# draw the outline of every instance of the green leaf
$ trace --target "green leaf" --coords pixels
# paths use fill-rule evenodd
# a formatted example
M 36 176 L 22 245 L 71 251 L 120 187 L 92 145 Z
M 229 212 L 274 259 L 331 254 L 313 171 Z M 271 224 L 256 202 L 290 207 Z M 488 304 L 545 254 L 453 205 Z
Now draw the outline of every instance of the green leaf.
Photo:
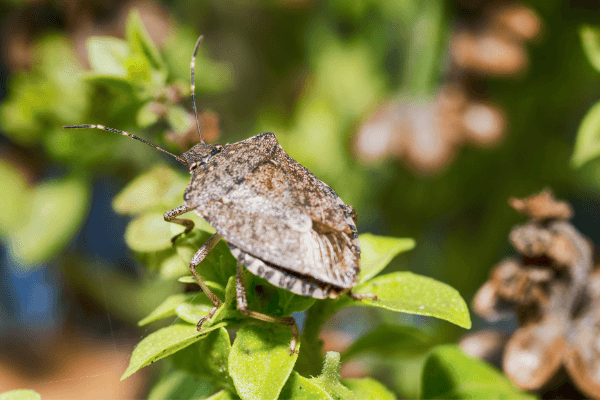
M 22 211 L 28 209 L 31 193 L 24 175 L 17 167 L 6 161 L 0 159 L 0 186 L 3 190 L 0 190 L 0 224 L 0 231 L 5 237 L 10 232 L 18 227 L 21 222 L 27 218 L 27 214 Z
M 571 161 L 574 167 L 580 167 L 587 162 L 600 156 L 600 102 L 596 102 L 587 113 L 584 118 L 579 127 L 575 143 L 574 153 Z
M 143 22 L 137 10 L 133 10 L 128 16 L 126 27 L 126 36 L 128 44 L 134 51 L 143 55 L 148 60 L 149 60 L 152 67 L 157 70 L 165 70 L 165 65 L 159 52 L 143 24 Z
M 192 376 L 182 371 L 173 371 L 160 379 L 153 387 L 148 396 L 148 400 L 159 400 L 170 399 L 189 400 L 204 399 L 204 397 L 213 391 L 213 387 L 211 383 L 197 376 Z
M 88 73 L 83 74 L 82 80 L 94 85 L 101 87 L 111 88 L 122 93 L 126 93 L 130 95 L 130 96 L 134 94 L 134 87 L 130 81 L 125 77 L 88 72 Z
M 197 33 L 189 29 L 178 28 L 174 32 L 174 34 L 167 37 L 163 47 L 162 53 L 169 70 L 170 74 L 185 82 L 189 82 L 190 74 L 190 67 L 191 55 L 198 37 Z M 232 88 L 234 84 L 234 72 L 230 62 L 224 61 L 216 61 L 209 59 L 204 50 L 205 45 L 201 45 L 198 52 L 196 60 L 196 75 L 195 77 L 196 93 L 219 92 Z
M 214 306 L 208 297 L 203 293 L 198 293 L 198 295 L 192 300 L 188 302 L 179 304 L 175 310 L 176 314 L 182 319 L 188 323 L 197 324 L 199 320 L 206 316 L 210 312 Z
M 0 400 L 41 400 L 41 395 L 36 392 L 32 390 L 26 389 L 19 389 L 6 392 L 0 394 Z
M 401 358 L 414 357 L 423 354 L 431 348 L 432 337 L 420 330 L 409 326 L 391 325 L 381 325 L 375 329 L 370 331 L 352 343 L 342 354 L 343 361 L 364 353 L 373 353 L 386 358 Z
M 92 68 L 96 74 L 108 76 L 114 76 L 124 78 L 128 75 L 124 62 L 130 54 L 130 50 L 128 44 L 122 40 L 115 38 L 102 36 L 104 37 L 91 37 L 86 41 L 89 61 Z
M 292 337 L 290 327 L 273 324 L 267 325 L 249 325 L 241 328 L 238 332 L 229 357 L 229 370 L 235 386 L 240 397 L 245 400 L 262 399 L 260 400 L 277 399 L 292 370 L 297 358 L 297 354 L 290 355 L 290 344 Z
M 188 302 L 193 300 L 199 293 L 181 293 L 170 296 L 146 317 L 138 322 L 138 326 L 143 326 L 161 319 L 176 315 L 175 310 L 180 304 Z
M 160 116 L 157 111 L 158 107 L 160 107 L 157 103 L 153 102 L 149 102 L 142 106 L 137 113 L 136 118 L 136 122 L 138 127 L 142 128 L 146 128 L 154 124 L 159 120 Z
M 515 387 L 507 377 L 486 362 L 471 357 L 463 353 L 456 345 L 442 345 L 433 350 L 426 361 L 422 375 L 422 387 L 421 398 L 426 399 L 440 398 L 451 399 L 462 399 L 466 398 L 473 399 L 535 399 L 535 397 Z
M 185 135 L 193 126 L 194 128 L 195 121 L 192 115 L 186 110 L 182 107 L 178 106 L 174 106 L 169 108 L 167 119 L 172 129 L 175 133 L 181 135 Z
M 209 397 L 205 398 L 205 400 L 234 400 L 239 399 L 239 397 L 225 390 L 222 390 Z
M 364 378 L 360 379 L 346 379 L 341 382 L 355 394 L 357 399 L 364 400 L 396 400 L 397 398 L 393 393 L 377 380 L 370 378 Z
M 11 233 L 9 237 L 10 246 L 14 255 L 23 262 L 28 264 L 42 262 L 51 258 L 68 244 L 80 228 L 86 215 L 89 204 L 89 193 L 88 182 L 76 177 L 50 181 L 40 184 L 33 190 L 28 207 L 19 211 L 25 215 L 25 220 L 15 229 Z
M 183 194 L 188 183 L 188 181 L 185 177 L 169 167 L 160 164 L 141 174 L 129 183 L 113 200 L 113 208 L 117 213 L 124 214 L 136 214 L 151 211 L 168 211 L 164 208 L 173 208 L 183 203 Z
M 334 398 L 328 394 L 325 390 L 318 385 L 311 379 L 303 377 L 294 370 L 282 390 L 280 397 L 282 399 L 307 400 L 333 400 Z
M 361 256 L 359 283 L 366 282 L 384 269 L 394 257 L 403 252 L 409 251 L 415 247 L 415 240 L 408 238 L 397 238 L 381 236 L 376 236 L 369 233 L 359 235 L 360 246 L 362 251 Z
M 356 286 L 353 291 L 358 294 L 374 294 L 378 296 L 378 301 L 367 298 L 353 304 L 358 305 L 366 305 L 379 307 L 394 311 L 420 315 L 431 316 L 445 320 L 467 329 L 471 328 L 471 322 L 467 306 L 457 290 L 445 284 L 428 277 L 417 275 L 410 272 L 397 272 L 378 277 L 366 283 Z
M 226 286 L 230 276 L 235 275 L 237 261 L 231 253 L 225 241 L 221 240 L 197 267 L 196 269 L 200 275 L 205 280 L 215 282 L 223 286 Z M 188 263 L 205 242 L 212 236 L 210 233 L 196 229 L 188 234 L 181 237 L 176 241 L 175 246 L 178 253 L 184 262 Z
M 216 383 L 218 387 L 224 387 L 231 391 L 235 391 L 232 378 L 229 373 L 228 366 L 228 359 L 231 349 L 231 344 L 228 332 L 225 328 L 221 328 L 212 332 L 203 340 L 195 343 L 183 352 L 174 353 L 171 358 L 175 367 L 194 375 L 197 375 Z
M 195 325 L 182 323 L 178 323 L 154 332 L 145 338 L 137 345 L 132 354 L 129 365 L 121 378 L 123 380 L 133 374 L 138 370 L 174 353 L 188 346 L 197 341 L 205 338 L 207 333 L 213 330 L 218 329 L 226 325 L 225 323 L 216 324 L 212 326 L 203 327 L 202 331 L 198 332 Z
M 596 70 L 600 72 L 600 30 L 598 27 L 587 25 L 582 25 L 579 30 L 579 32 L 583 47 L 585 53 L 588 59 L 591 64 Z
M 170 223 L 165 221 L 162 213 L 148 213 L 139 216 L 129 223 L 126 229 L 125 236 L 125 241 L 132 250 L 139 252 L 154 252 L 168 249 L 172 247 L 171 236 L 172 238 Z M 183 226 L 180 231 L 183 231 Z

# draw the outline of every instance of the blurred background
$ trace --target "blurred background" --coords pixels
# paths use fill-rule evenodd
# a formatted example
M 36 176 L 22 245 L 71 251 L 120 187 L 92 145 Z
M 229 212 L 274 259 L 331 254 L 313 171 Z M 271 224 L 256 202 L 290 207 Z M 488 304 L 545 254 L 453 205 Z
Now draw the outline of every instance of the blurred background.
M 578 125 L 600 92 L 600 78 L 586 59 L 578 35 L 578 26 L 600 20 L 600 4 L 591 9 L 587 1 L 374 0 L 162 1 L 1 0 L 0 5 L 0 297 L 0 392 L 29 387 L 49 398 L 144 398 L 152 368 L 119 382 L 135 343 L 153 330 L 136 328 L 136 323 L 172 293 L 182 290 L 166 265 L 148 271 L 149 256 L 136 240 L 136 207 L 112 201 L 129 182 L 149 170 L 165 179 L 143 187 L 148 198 L 169 192 L 173 200 L 161 208 L 162 212 L 181 204 L 187 177 L 174 161 L 150 148 L 106 131 L 63 131 L 61 125 L 96 123 L 132 132 L 180 154 L 197 141 L 189 94 L 189 62 L 198 34 L 205 36 L 196 65 L 196 90 L 204 138 L 210 142 L 235 142 L 266 131 L 274 132 L 287 153 L 312 171 L 358 211 L 358 231 L 417 239 L 416 249 L 396 259 L 386 270 L 409 270 L 435 278 L 455 287 L 468 302 L 486 279 L 492 266 L 512 251 L 506 238 L 512 226 L 524 219 L 507 206 L 509 196 L 524 197 L 548 187 L 575 207 L 574 225 L 595 242 L 600 241 L 600 163 L 591 163 L 577 171 L 569 166 Z M 384 322 L 417 324 L 442 341 L 455 341 L 466 332 L 444 321 L 387 314 L 383 311 L 359 309 L 337 315 L 329 324 L 325 339 L 335 348 Z M 347 374 L 374 373 L 403 396 L 410 397 L 419 383 L 410 381 L 410 361 L 400 366 L 366 359 Z M 136 47 L 134 24 L 141 24 L 157 47 Z M 485 325 L 474 315 L 474 330 Z M 508 331 L 515 324 L 508 320 L 501 326 Z M 156 172 L 157 165 L 171 167 Z

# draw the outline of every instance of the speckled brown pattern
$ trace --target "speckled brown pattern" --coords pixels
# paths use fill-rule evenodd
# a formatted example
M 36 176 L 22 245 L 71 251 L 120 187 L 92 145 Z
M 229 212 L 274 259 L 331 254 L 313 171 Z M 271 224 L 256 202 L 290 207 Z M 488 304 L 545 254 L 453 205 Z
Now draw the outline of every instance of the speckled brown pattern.
M 184 196 L 186 206 L 208 221 L 222 237 L 240 251 L 239 259 L 247 266 L 258 261 L 262 263 L 262 271 L 272 271 L 270 283 L 303 295 L 312 295 L 321 298 L 329 291 L 338 292 L 351 288 L 356 284 L 359 268 L 360 251 L 354 217 L 354 210 L 349 206 L 345 205 L 333 190 L 285 153 L 273 133 L 264 133 L 238 143 L 221 146 L 198 144 L 181 156 L 190 164 L 197 163 L 191 169 L 192 177 Z M 302 283 L 312 280 L 326 285 L 319 285 L 319 290 L 302 290 Z M 248 269 L 255 274 L 259 274 L 257 267 Z M 295 276 L 293 286 L 289 281 Z

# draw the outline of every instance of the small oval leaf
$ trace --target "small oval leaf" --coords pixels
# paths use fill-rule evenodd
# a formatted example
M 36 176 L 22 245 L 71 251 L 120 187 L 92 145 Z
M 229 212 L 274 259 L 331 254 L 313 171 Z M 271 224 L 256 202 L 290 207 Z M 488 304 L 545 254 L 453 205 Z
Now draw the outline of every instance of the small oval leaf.
M 124 64 L 124 60 L 129 56 L 130 52 L 129 46 L 122 40 L 110 37 L 90 37 L 86 42 L 90 64 L 95 73 L 111 76 L 126 77 L 126 70 Z
M 168 249 L 172 247 L 171 237 L 172 237 L 170 224 L 164 220 L 163 214 L 157 213 L 148 213 L 139 216 L 129 223 L 126 229 L 125 236 L 125 240 L 128 246 L 133 250 L 139 252 L 155 252 Z M 183 227 L 180 228 L 183 232 Z
M 580 27 L 579 32 L 583 47 L 585 53 L 589 61 L 596 70 L 600 72 L 600 29 L 597 27 L 588 25 L 584 25 Z
M 292 336 L 290 327 L 273 324 L 267 325 L 249 325 L 241 328 L 238 332 L 229 357 L 229 370 L 238 393 L 243 400 L 262 400 L 277 399 L 295 364 L 298 354 L 290 354 L 290 344 Z
M 410 238 L 397 238 L 381 236 L 377 236 L 369 233 L 359 235 L 359 240 L 361 248 L 361 261 L 360 266 L 361 270 L 359 274 L 359 283 L 366 282 L 384 269 L 394 257 L 403 252 L 409 251 L 415 247 L 415 241 Z
M 585 115 L 579 127 L 576 138 L 574 149 L 574 153 L 572 157 L 572 163 L 574 167 L 580 167 L 587 162 L 600 156 L 600 102 L 597 102 Z
M 212 303 L 204 293 L 198 293 L 192 300 L 178 305 L 175 310 L 176 314 L 183 320 L 189 323 L 196 324 L 201 319 L 207 315 L 211 311 L 214 306 Z
M 26 389 L 19 389 L 6 392 L 0 394 L 0 400 L 41 400 L 41 395 L 36 392 L 32 390 Z
M 374 294 L 378 297 L 377 301 L 365 297 L 361 302 L 354 303 L 358 305 L 368 305 L 411 314 L 430 316 L 446 320 L 467 329 L 471 328 L 471 321 L 467 305 L 456 289 L 434 279 L 409 272 L 397 272 L 378 277 L 364 284 L 356 286 L 353 291 L 358 294 Z
M 141 174 L 128 184 L 113 200 L 113 208 L 117 213 L 124 214 L 134 214 L 152 210 L 161 211 L 166 207 L 174 207 L 181 203 L 182 199 L 182 195 L 188 183 L 186 178 L 169 167 L 163 165 L 159 165 Z
M 182 349 L 197 341 L 205 338 L 207 333 L 213 330 L 218 329 L 226 325 L 226 323 L 221 323 L 211 326 L 203 327 L 202 331 L 198 332 L 195 325 L 183 323 L 179 323 L 160 329 L 146 337 L 137 345 L 132 354 L 128 368 L 124 373 L 120 379 L 123 380 L 134 373 L 138 370 L 153 363 Z

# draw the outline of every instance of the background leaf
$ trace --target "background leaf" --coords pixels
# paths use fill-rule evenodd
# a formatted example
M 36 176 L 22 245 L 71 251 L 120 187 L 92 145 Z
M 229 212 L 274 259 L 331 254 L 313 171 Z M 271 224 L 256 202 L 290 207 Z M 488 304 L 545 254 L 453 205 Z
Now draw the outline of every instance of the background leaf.
M 368 332 L 353 342 L 341 355 L 344 361 L 353 357 L 366 353 L 373 353 L 388 358 L 402 358 L 418 356 L 429 350 L 432 344 L 432 337 L 420 330 L 409 326 L 389 325 L 384 325 L 379 326 L 375 329 Z
M 129 56 L 130 52 L 129 47 L 123 40 L 109 37 L 91 37 L 87 42 L 88 56 L 92 69 L 98 74 L 109 76 L 114 76 L 124 78 L 127 74 L 126 68 L 124 64 L 125 59 Z
M 572 158 L 572 163 L 575 167 L 579 167 L 587 162 L 600 156 L 600 102 L 598 102 L 587 112 L 579 127 L 577 134 L 574 151 Z
M 535 399 L 535 396 L 516 388 L 509 379 L 490 365 L 481 360 L 473 358 L 465 354 L 457 347 L 453 345 L 442 345 L 433 350 L 426 361 L 422 376 L 422 387 L 421 398 L 426 399 L 442 398 L 451 399 L 462 399 L 466 398 L 477 399 Z
M 146 213 L 134 219 L 127 227 L 125 234 L 125 240 L 128 246 L 133 250 L 139 252 L 155 252 L 170 249 L 173 245 L 171 241 L 172 234 L 171 223 L 165 221 L 162 213 Z M 180 229 L 182 232 L 185 228 L 181 226 Z
M 21 262 L 30 264 L 49 260 L 66 246 L 81 227 L 88 210 L 89 194 L 88 184 L 85 180 L 75 177 L 45 182 L 35 187 L 30 194 L 31 199 L 28 203 L 28 208 L 20 210 L 25 216 L 24 221 L 13 231 L 9 237 L 10 246 L 13 253 Z
M 594 68 L 600 73 L 600 30 L 598 27 L 589 25 L 582 25 L 579 30 L 579 32 L 584 51 L 589 61 Z
M 113 207 L 116 212 L 123 214 L 138 214 L 143 212 L 152 211 L 164 212 L 183 203 L 183 193 L 188 183 L 187 179 L 173 169 L 164 165 L 160 164 L 139 175 L 128 184 L 113 200 Z

